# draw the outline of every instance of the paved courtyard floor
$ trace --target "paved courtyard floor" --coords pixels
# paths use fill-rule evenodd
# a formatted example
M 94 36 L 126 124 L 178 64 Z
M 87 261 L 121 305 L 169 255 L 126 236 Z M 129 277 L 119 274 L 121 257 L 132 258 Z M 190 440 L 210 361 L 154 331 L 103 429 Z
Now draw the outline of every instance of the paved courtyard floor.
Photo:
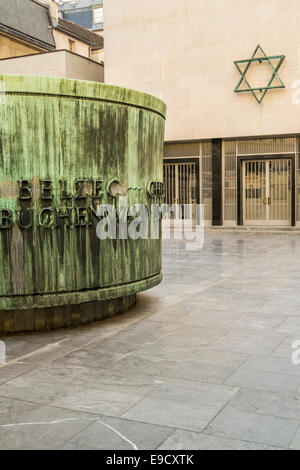
M 180 241 L 169 241 L 164 244 L 164 282 L 156 288 L 138 296 L 137 306 L 127 314 L 99 323 L 76 329 L 5 337 L 8 363 L 0 367 L 0 449 L 232 449 L 300 449 L 300 366 L 292 363 L 292 343 L 300 338 L 300 235 L 238 234 L 207 234 L 204 249 L 198 252 L 185 251 L 185 244 Z

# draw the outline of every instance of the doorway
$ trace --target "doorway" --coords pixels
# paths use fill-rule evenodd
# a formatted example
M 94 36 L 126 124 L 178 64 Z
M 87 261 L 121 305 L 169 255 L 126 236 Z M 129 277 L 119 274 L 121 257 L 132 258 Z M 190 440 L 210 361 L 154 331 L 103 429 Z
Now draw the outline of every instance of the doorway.
M 196 208 L 199 198 L 199 162 L 190 160 L 188 161 L 164 161 L 164 168 L 165 200 L 166 204 L 171 205 L 175 204 L 182 207 L 182 215 L 183 213 L 183 205 L 189 205 L 192 209 L 191 219 L 196 217 Z
M 276 159 L 252 160 L 242 162 L 242 170 L 243 220 L 244 225 L 253 226 L 263 225 L 284 226 L 292 226 L 292 160 L 288 158 Z

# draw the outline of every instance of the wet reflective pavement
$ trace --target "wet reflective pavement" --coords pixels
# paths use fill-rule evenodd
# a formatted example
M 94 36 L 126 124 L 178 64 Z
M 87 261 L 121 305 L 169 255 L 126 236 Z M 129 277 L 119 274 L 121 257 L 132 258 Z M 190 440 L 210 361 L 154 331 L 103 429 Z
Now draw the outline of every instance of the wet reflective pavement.
M 186 251 L 183 241 L 164 241 L 164 281 L 159 287 L 138 296 L 137 306 L 126 314 L 95 324 L 67 330 L 2 337 L 6 347 L 6 364 L 0 366 L 0 449 L 248 449 L 300 449 L 300 365 L 295 365 L 300 356 L 291 344 L 300 339 L 300 235 L 247 234 L 207 233 L 202 251 Z

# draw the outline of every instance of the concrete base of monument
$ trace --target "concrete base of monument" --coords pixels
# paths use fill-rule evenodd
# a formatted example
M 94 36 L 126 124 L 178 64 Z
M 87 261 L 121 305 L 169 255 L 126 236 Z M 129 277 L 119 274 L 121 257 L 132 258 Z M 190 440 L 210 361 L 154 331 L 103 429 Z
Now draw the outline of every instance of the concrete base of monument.
M 37 331 L 48 331 L 54 329 L 73 327 L 102 320 L 124 312 L 128 310 L 136 304 L 136 294 L 103 301 L 95 301 L 84 303 L 77 305 L 69 305 L 53 307 L 39 308 L 28 310 L 9 310 L 0 312 L 0 334 L 6 334 Z
M 0 299 L 0 334 L 6 334 L 35 331 L 47 331 L 53 329 L 64 328 L 81 325 L 105 319 L 124 312 L 136 304 L 136 294 L 149 289 L 160 283 L 162 279 L 162 272 L 146 279 L 123 285 L 72 293 L 51 294 L 32 296 L 20 296 Z M 5 302 L 6 306 L 12 306 L 9 308 L 3 309 L 1 302 Z

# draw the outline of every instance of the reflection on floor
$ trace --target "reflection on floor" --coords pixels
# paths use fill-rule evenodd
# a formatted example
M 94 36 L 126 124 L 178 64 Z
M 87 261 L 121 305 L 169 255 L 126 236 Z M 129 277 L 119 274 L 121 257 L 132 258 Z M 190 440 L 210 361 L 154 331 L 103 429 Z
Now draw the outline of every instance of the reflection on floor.
M 0 449 L 241 449 L 300 448 L 300 366 L 292 363 L 292 343 L 300 338 L 300 235 L 208 233 L 202 251 L 186 251 L 182 241 L 165 241 L 164 282 L 148 293 L 140 295 L 137 306 L 126 314 L 91 326 L 42 334 L 37 333 L 4 338 L 7 352 L 7 363 L 0 367 Z

